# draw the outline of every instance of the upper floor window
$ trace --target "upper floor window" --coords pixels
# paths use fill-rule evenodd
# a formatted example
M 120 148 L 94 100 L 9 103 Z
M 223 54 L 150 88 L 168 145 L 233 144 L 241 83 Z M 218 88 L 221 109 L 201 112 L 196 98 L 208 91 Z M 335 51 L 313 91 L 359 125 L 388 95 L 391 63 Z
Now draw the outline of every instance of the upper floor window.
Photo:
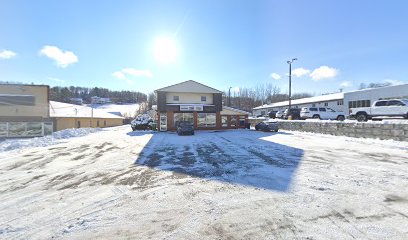
M 338 100 L 337 103 L 337 105 L 343 105 L 344 103 L 344 101 L 342 100 Z
M 324 106 L 328 106 L 329 105 L 327 101 L 326 103 L 325 101 Z
M 202 102 L 206 102 L 206 96 L 201 96 L 201 100 Z
M 173 100 L 175 101 L 179 101 L 179 96 L 173 96 Z

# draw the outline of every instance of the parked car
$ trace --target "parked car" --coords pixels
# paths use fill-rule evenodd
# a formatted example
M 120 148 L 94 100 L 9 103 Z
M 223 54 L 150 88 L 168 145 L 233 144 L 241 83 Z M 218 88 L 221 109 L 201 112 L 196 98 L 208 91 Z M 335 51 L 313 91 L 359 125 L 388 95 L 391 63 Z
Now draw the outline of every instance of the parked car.
M 194 128 L 192 123 L 187 121 L 181 121 L 177 123 L 177 134 L 180 135 L 194 135 Z
M 272 119 L 276 118 L 276 115 L 277 111 L 273 111 L 273 110 L 268 113 L 269 118 L 273 118 Z
M 297 108 L 291 108 L 290 111 L 287 109 L 285 111 L 282 118 L 285 119 L 289 119 L 289 118 L 293 120 L 299 120 L 300 118 L 300 113 L 301 109 Z
M 280 110 L 276 112 L 275 115 L 276 118 L 283 118 L 283 113 L 284 115 L 285 110 Z
M 317 119 L 327 119 L 334 120 L 343 121 L 345 120 L 345 116 L 343 112 L 341 111 L 336 111 L 330 108 L 322 107 L 313 107 L 307 108 L 309 107 L 303 107 L 300 113 L 300 118 L 303 119 L 308 119 L 312 118 Z
M 131 121 L 131 127 L 133 131 L 138 130 L 149 130 L 153 129 L 153 119 L 147 114 L 140 114 L 142 115 L 138 115 L 135 119 Z
M 255 125 L 255 130 L 258 131 L 267 131 L 267 132 L 271 131 L 278 132 L 279 129 L 278 124 L 276 121 L 262 121 L 264 122 L 259 122 L 259 123 Z
M 350 111 L 350 117 L 356 119 L 360 122 L 365 121 L 374 117 L 381 119 L 381 117 L 393 117 L 398 116 L 408 118 L 408 99 L 392 99 L 390 100 L 383 100 L 375 101 L 371 107 L 351 108 Z

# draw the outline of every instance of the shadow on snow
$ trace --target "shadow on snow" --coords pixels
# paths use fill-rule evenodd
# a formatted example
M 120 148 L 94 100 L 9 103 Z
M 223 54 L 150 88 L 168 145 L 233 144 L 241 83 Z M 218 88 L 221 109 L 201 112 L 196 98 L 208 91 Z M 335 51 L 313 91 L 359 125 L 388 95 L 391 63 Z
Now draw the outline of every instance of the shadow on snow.
M 195 136 L 179 136 L 175 133 L 165 132 L 154 133 L 152 137 L 139 156 L 136 160 L 134 164 L 145 166 L 159 170 L 176 172 L 185 175 L 201 178 L 226 182 L 234 184 L 240 184 L 260 188 L 279 191 L 288 191 L 296 170 L 303 156 L 303 150 L 280 144 L 273 142 L 273 136 L 277 134 L 283 134 L 287 135 L 291 133 L 268 133 L 245 130 L 229 130 L 225 131 L 197 131 Z M 127 135 L 134 136 L 140 136 L 148 133 L 138 132 L 134 132 Z

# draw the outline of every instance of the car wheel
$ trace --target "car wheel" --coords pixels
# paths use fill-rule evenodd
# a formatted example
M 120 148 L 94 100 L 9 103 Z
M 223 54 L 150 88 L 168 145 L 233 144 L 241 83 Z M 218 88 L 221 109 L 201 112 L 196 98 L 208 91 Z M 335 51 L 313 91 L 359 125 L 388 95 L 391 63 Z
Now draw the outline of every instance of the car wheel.
M 314 116 L 313 114 L 313 119 L 320 119 L 320 116 L 316 114 Z
M 255 130 L 258 131 L 260 129 L 256 126 L 255 125 Z
M 342 115 L 339 115 L 337 118 L 338 121 L 344 121 L 345 119 L 346 118 Z
M 368 120 L 367 115 L 363 113 L 358 113 L 360 114 L 357 114 L 356 118 L 358 122 L 364 122 Z

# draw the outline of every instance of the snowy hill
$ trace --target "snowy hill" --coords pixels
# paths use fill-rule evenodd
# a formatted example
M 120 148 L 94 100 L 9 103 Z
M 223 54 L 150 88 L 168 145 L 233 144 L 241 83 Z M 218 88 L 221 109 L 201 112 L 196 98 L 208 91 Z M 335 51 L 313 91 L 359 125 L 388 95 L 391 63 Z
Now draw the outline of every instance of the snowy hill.
M 98 104 L 90 104 L 87 106 L 97 109 L 103 110 L 107 112 L 112 113 L 114 114 L 119 113 L 124 117 L 131 117 L 135 116 L 139 108 L 139 104 L 102 104 L 104 105 Z

